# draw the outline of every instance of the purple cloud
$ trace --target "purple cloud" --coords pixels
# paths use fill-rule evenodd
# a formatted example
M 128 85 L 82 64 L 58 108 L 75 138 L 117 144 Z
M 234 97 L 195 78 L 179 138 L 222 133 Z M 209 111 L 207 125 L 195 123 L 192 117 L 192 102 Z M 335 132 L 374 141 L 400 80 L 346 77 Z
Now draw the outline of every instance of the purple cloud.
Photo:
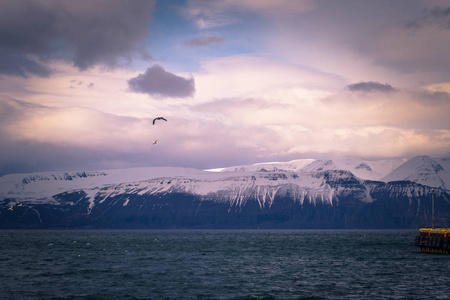
M 33 75 L 44 77 L 51 75 L 51 70 L 48 66 L 49 61 L 60 59 L 72 62 L 79 70 L 85 70 L 96 65 L 111 67 L 117 67 L 130 61 L 133 55 L 138 54 L 147 59 L 149 55 L 145 49 L 145 44 L 154 5 L 154 1 L 142 0 L 138 1 L 102 0 L 94 1 L 82 0 L 78 1 L 62 0 L 25 0 L 21 1 L 9 0 L 0 1 L 0 74 L 26 77 Z
M 184 41 L 183 44 L 188 46 L 197 47 L 202 47 L 207 46 L 211 44 L 219 44 L 224 43 L 224 39 L 220 37 L 214 36 L 202 36 L 200 37 Z
M 161 65 L 153 65 L 152 67 L 148 68 L 144 74 L 140 74 L 136 77 L 129 80 L 128 81 L 129 88 L 134 92 L 147 94 L 152 96 L 161 97 L 170 97 L 181 98 L 193 96 L 195 89 L 195 83 L 194 78 L 187 79 L 166 71 Z
M 370 81 L 368 82 L 361 82 L 353 84 L 348 85 L 347 88 L 351 91 L 371 92 L 375 91 L 382 92 L 392 92 L 397 91 L 397 90 L 387 83 L 383 84 L 378 82 Z
M 423 17 L 418 19 L 414 20 L 407 24 L 407 27 L 415 29 L 420 28 L 427 27 L 425 26 L 435 25 L 444 29 L 450 29 L 450 7 L 443 8 L 441 7 L 436 7 L 431 10 L 426 10 Z

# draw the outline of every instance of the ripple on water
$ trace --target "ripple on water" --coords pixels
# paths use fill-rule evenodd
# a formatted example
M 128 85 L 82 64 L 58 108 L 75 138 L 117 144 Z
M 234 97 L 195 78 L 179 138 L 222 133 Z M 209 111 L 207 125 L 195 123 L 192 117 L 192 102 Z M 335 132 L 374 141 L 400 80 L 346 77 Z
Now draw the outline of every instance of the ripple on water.
M 450 256 L 429 255 L 423 254 L 413 245 L 416 232 L 410 231 L 152 231 L 0 231 L 0 278 L 2 285 L 0 292 L 0 299 L 40 299 L 44 298 L 105 299 L 261 299 L 349 299 L 374 298 L 397 299 L 423 299 L 425 294 L 430 299 L 448 299 L 447 285 L 449 280 Z M 426 280 L 417 279 L 417 274 L 426 274 Z

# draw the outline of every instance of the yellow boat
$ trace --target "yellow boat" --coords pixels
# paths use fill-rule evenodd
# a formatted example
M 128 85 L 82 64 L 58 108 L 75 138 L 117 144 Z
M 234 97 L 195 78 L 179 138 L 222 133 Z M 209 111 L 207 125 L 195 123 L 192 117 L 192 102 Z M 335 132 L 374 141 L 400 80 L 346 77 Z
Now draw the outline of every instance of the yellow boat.
M 420 235 L 416 236 L 415 243 L 416 246 L 420 247 L 421 252 L 429 253 L 450 254 L 450 240 L 449 236 L 450 232 L 450 228 L 428 228 L 426 227 L 419 230 L 419 234 Z

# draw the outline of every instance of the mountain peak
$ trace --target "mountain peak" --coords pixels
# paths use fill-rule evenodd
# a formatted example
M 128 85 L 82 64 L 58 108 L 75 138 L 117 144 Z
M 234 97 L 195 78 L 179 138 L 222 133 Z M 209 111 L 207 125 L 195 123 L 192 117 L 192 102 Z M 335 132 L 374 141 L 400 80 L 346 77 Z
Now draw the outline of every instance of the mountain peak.
M 394 160 L 385 160 L 373 161 L 363 160 L 359 158 L 340 158 L 342 159 L 324 160 L 317 160 L 313 162 L 307 166 L 301 169 L 301 172 L 310 172 L 340 170 L 344 170 L 352 172 L 355 176 L 362 179 L 371 180 L 379 180 L 388 174 L 397 167 L 403 163 L 403 161 L 398 159 Z
M 439 161 L 443 159 L 433 159 L 428 156 L 424 155 L 425 156 L 417 156 L 409 160 L 400 166 L 382 179 L 384 181 L 390 181 L 407 180 L 433 187 L 437 187 L 446 189 L 446 187 L 450 186 L 450 183 L 444 171 L 444 168 Z

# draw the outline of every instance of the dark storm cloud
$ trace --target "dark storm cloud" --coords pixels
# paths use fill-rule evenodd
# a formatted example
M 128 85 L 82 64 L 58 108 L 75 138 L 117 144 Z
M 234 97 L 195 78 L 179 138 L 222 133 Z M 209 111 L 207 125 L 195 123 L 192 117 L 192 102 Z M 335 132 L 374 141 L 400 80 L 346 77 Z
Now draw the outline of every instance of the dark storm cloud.
M 188 46 L 197 47 L 202 47 L 207 46 L 211 44 L 219 44 L 224 43 L 224 39 L 220 37 L 214 36 L 204 36 L 200 37 L 184 41 L 183 44 Z
M 36 75 L 42 77 L 47 77 L 51 74 L 51 70 L 43 64 L 36 61 L 28 57 L 19 53 L 5 49 L 0 48 L 0 70 L 0 74 L 10 75 L 23 77 L 27 77 L 28 74 Z M 0 36 L 0 47 L 2 42 Z
M 431 11 L 431 15 L 436 18 L 439 19 L 445 20 L 446 25 L 450 28 L 450 5 L 449 7 L 443 8 L 436 8 Z
M 392 92 L 397 91 L 397 90 L 387 83 L 383 84 L 382 84 L 378 82 L 371 81 L 367 82 L 361 82 L 353 84 L 348 85 L 347 88 L 351 91 L 374 92 L 372 91 L 385 92 Z
M 407 24 L 407 27 L 412 28 L 421 28 L 430 25 L 435 25 L 442 28 L 446 29 L 450 29 L 450 7 L 445 8 L 437 7 L 431 10 L 426 10 L 423 17 L 412 21 Z
M 194 78 L 187 79 L 166 71 L 164 68 L 159 65 L 153 65 L 152 67 L 148 68 L 144 74 L 140 74 L 136 77 L 128 80 L 128 84 L 131 90 L 135 92 L 148 94 L 149 95 L 159 97 L 175 97 L 179 98 L 192 96 L 195 91 L 195 83 Z
M 139 54 L 146 58 L 150 57 L 144 47 L 145 40 L 154 5 L 154 0 L 121 1 L 117 0 L 98 0 L 94 1 L 82 0 L 73 1 L 67 0 L 2 0 L 0 4 L 0 74 L 5 74 L 25 77 L 29 75 L 48 76 L 51 70 L 46 65 L 50 60 L 61 59 L 71 61 L 79 70 L 84 70 L 95 65 L 101 65 L 109 67 L 115 67 L 130 61 L 133 54 Z

